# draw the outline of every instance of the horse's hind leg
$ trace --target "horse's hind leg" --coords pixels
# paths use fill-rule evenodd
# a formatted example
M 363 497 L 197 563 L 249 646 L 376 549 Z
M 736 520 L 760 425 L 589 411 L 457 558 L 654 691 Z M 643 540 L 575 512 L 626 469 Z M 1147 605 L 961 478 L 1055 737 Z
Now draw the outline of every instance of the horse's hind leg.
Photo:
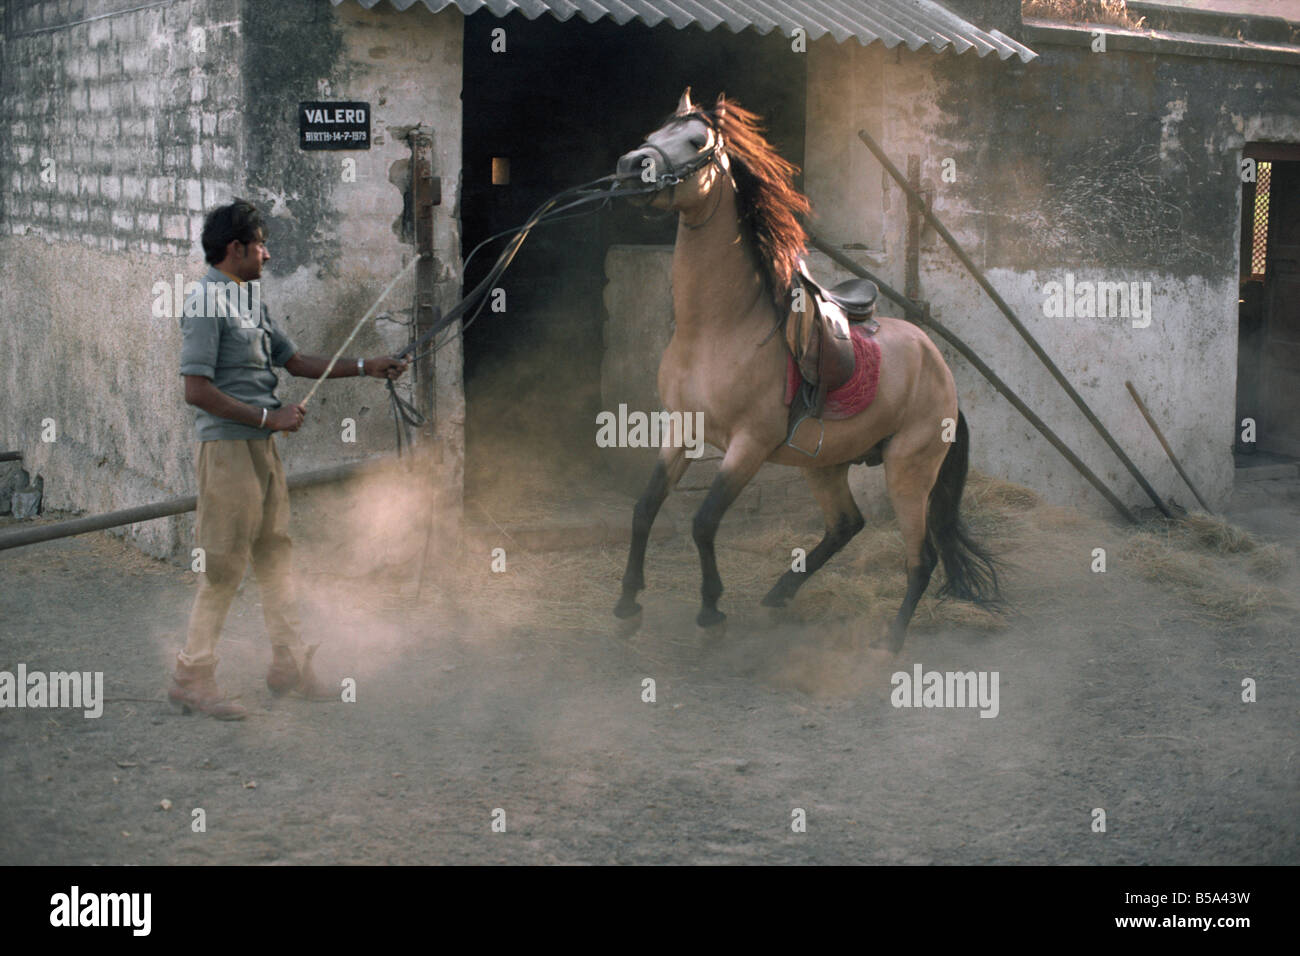
M 927 588 L 938 559 L 934 546 L 928 541 L 926 524 L 929 496 L 949 447 L 939 437 L 937 428 L 932 435 L 895 436 L 884 453 L 888 492 L 897 517 L 904 542 L 907 577 L 907 589 L 903 602 L 883 644 L 892 652 L 897 653 L 902 647 L 908 625 L 917 605 Z
M 644 588 L 644 560 L 650 531 L 659 510 L 671 490 L 680 479 L 689 463 L 684 454 L 684 447 L 664 447 L 646 488 L 634 507 L 633 526 L 627 566 L 622 581 L 622 594 L 613 612 L 621 619 L 633 618 L 641 612 L 641 606 L 635 600 L 637 593 Z
M 865 526 L 865 521 L 854 501 L 848 482 L 849 463 L 829 467 L 803 469 L 814 496 L 825 515 L 826 529 L 822 540 L 806 557 L 805 569 L 801 571 L 789 570 L 784 573 L 762 601 L 763 606 L 784 607 L 806 580 L 840 550 Z

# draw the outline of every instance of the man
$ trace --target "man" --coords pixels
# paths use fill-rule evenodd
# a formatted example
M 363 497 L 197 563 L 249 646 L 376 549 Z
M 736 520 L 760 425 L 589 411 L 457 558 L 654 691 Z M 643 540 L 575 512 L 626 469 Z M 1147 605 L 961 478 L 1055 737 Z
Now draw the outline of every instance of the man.
M 224 698 L 215 681 L 215 649 L 224 620 L 251 556 L 273 652 L 267 683 L 274 694 L 290 693 L 310 699 L 339 699 L 339 691 L 322 684 L 310 666 L 316 647 L 303 643 L 292 579 L 288 491 L 273 432 L 299 430 L 306 410 L 299 404 L 283 405 L 273 393 L 279 381 L 272 366 L 282 366 L 295 376 L 320 378 L 329 359 L 302 353 L 260 300 L 262 266 L 270 260 L 261 213 L 247 201 L 239 200 L 209 212 L 200 238 L 210 268 L 189 298 L 180 321 L 183 335 L 180 371 L 185 381 L 185 401 L 196 408 L 198 504 L 197 509 L 197 545 L 203 549 L 205 566 L 189 621 L 187 643 L 178 656 L 169 699 L 183 707 L 228 720 L 242 719 L 248 712 L 241 706 Z M 329 377 L 361 375 L 395 379 L 407 368 L 407 362 L 379 356 L 371 359 L 340 359 Z

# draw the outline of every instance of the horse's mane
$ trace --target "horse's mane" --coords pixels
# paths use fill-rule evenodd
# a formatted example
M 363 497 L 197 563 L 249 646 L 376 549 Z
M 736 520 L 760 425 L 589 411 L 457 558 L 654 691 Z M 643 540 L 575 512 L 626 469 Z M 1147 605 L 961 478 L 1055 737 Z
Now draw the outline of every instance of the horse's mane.
M 725 94 L 719 96 L 711 114 L 721 131 L 737 191 L 742 230 L 752 242 L 773 298 L 782 298 L 791 285 L 799 258 L 804 254 L 807 235 L 798 218 L 811 210 L 808 198 L 793 187 L 793 179 L 800 171 L 799 167 L 783 159 L 766 139 L 758 115 L 725 98 Z

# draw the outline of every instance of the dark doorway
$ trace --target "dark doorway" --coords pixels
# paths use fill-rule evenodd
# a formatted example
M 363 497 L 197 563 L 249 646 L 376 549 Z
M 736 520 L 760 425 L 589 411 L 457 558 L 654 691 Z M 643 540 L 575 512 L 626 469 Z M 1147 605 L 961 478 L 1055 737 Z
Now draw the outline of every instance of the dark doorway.
M 573 20 L 561 23 L 546 15 L 530 21 L 515 13 L 501 19 L 483 11 L 465 18 L 463 107 L 464 129 L 460 218 L 464 256 L 489 235 L 516 227 L 544 200 L 559 190 L 612 173 L 617 157 L 641 142 L 672 110 L 686 85 L 697 101 L 710 104 L 720 91 L 764 115 L 772 138 L 787 158 L 802 164 L 806 78 L 805 55 L 792 52 L 787 37 L 727 32 Z M 484 311 L 465 334 L 467 503 L 506 487 L 497 474 L 509 459 L 526 459 L 526 467 L 575 484 L 602 474 L 594 440 L 600 393 L 605 253 L 613 243 L 672 244 L 676 220 L 645 220 L 637 210 L 619 204 L 610 210 L 535 229 L 504 277 L 505 312 Z M 465 288 L 471 287 L 487 273 L 501 245 L 485 246 L 466 267 Z M 505 52 L 493 52 L 493 30 L 504 29 Z M 509 490 L 520 491 L 523 482 L 511 480 Z
M 1300 393 L 1300 147 L 1269 144 L 1248 144 L 1244 156 L 1255 161 L 1255 181 L 1243 184 L 1242 249 L 1238 374 L 1238 453 L 1260 453 L 1280 459 L 1300 459 L 1300 419 L 1296 414 L 1296 398 Z M 1253 446 L 1241 441 L 1241 420 L 1252 417 L 1256 423 L 1256 441 Z

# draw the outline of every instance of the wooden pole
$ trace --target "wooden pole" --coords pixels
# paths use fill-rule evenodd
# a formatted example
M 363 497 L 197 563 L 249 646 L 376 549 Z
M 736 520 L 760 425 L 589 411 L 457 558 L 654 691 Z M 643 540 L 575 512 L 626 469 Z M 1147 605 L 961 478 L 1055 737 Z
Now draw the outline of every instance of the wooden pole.
M 858 135 L 913 202 L 917 204 L 921 212 L 1025 341 L 1065 391 L 1077 407 L 1163 514 L 1167 517 L 1173 517 L 1164 502 L 1040 345 L 961 247 L 959 243 L 937 218 L 923 198 L 915 191 L 866 130 L 860 130 Z
M 1125 385 L 1142 414 L 1156 436 L 1161 446 L 1179 474 L 1206 513 L 1213 514 L 1212 510 L 1206 503 L 1182 466 L 1178 458 L 1172 450 L 1165 437 L 1146 406 L 1136 391 L 1131 381 L 1126 381 Z
M 435 159 L 432 133 L 422 128 L 410 132 L 408 139 L 411 147 L 410 182 L 413 235 L 422 266 L 417 270 L 411 342 L 419 341 L 443 317 L 435 302 L 434 235 L 434 209 L 441 201 L 441 181 L 434 174 Z M 437 353 L 430 348 L 422 356 L 416 355 L 413 397 L 417 409 L 424 421 L 417 431 L 412 452 L 429 498 L 429 512 L 424 516 L 425 536 L 419 559 L 414 595 L 417 602 L 422 599 L 434 564 L 430 559 L 433 546 L 434 528 L 439 513 L 437 488 L 443 449 L 438 440 L 436 390 L 436 369 Z

